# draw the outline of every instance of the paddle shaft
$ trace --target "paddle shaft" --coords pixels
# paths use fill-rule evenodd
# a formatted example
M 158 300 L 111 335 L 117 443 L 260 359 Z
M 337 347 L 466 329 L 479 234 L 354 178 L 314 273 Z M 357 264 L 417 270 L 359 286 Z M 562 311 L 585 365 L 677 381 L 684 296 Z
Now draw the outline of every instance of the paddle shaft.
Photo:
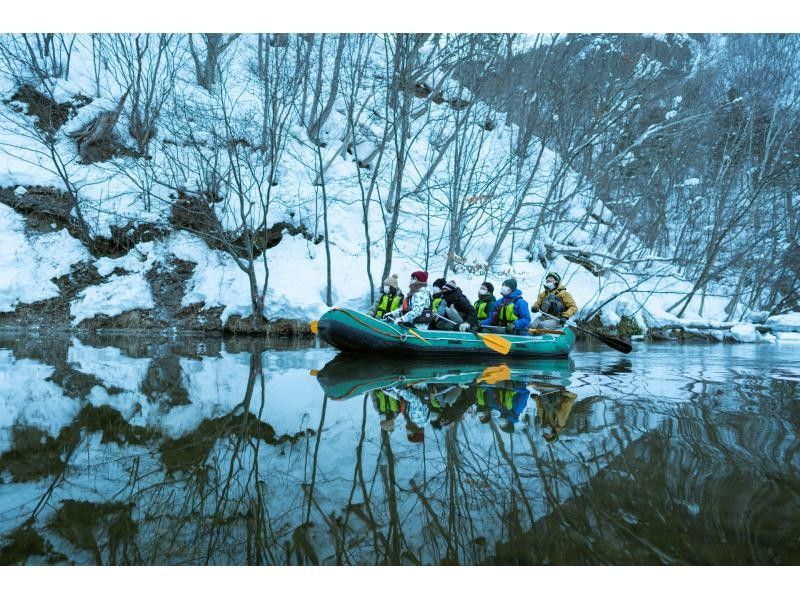
M 573 323 L 570 323 L 571 326 L 580 331 L 586 334 L 594 337 L 600 340 L 608 346 L 618 351 L 625 353 L 630 353 L 632 350 L 632 346 L 621 339 L 611 337 L 590 331 L 580 327 Z M 561 319 L 560 317 L 543 311 L 539 311 L 544 315 L 557 320 Z
M 482 335 L 475 331 L 470 331 L 483 342 L 486 347 L 494 351 L 503 355 L 507 354 L 510 350 L 511 344 L 507 339 L 494 335 Z M 437 314 L 437 317 L 442 319 L 456 326 L 460 326 L 457 323 L 443 316 Z

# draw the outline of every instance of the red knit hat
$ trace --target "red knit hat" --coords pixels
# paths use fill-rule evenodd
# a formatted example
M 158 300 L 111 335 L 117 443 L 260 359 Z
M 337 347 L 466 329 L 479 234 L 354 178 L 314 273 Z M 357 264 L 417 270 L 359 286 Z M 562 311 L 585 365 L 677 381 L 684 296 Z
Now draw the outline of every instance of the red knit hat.
M 422 282 L 427 283 L 428 275 L 429 274 L 425 271 L 416 271 L 411 273 L 411 276 L 415 278 L 419 281 Z

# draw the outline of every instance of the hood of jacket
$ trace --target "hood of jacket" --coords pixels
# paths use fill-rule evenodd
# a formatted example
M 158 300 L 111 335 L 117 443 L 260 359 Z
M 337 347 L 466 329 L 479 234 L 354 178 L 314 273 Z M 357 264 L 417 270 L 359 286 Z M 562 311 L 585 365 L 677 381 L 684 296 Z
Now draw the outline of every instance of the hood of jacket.
M 522 293 L 520 289 L 515 289 L 515 290 L 501 298 L 500 301 L 509 300 L 515 300 L 522 297 Z

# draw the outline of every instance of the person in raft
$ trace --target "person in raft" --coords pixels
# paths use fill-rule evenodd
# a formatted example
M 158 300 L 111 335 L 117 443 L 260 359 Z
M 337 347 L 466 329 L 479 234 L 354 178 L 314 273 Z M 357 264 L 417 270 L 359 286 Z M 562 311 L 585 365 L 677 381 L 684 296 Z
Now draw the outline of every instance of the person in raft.
M 401 307 L 404 296 L 399 289 L 398 274 L 393 274 L 384 280 L 381 294 L 369 310 L 369 315 L 379 319 L 383 318 L 388 313 Z
M 500 326 L 505 328 L 507 334 L 528 335 L 531 319 L 528 304 L 523 298 L 521 292 L 517 287 L 517 279 L 511 278 L 504 281 L 500 291 L 502 298 L 496 302 L 488 318 L 480 322 L 484 326 Z
M 447 281 L 443 278 L 439 278 L 433 282 L 431 289 L 432 295 L 432 313 L 435 317 L 437 313 L 440 315 L 445 315 L 445 309 L 443 295 L 443 289 Z
M 532 327 L 548 329 L 563 327 L 567 320 L 578 311 L 577 305 L 565 286 L 561 284 L 561 277 L 556 272 L 549 272 L 546 276 L 543 290 L 539 295 L 531 310 L 533 313 L 542 312 L 536 318 Z
M 394 321 L 398 324 L 409 328 L 417 326 L 421 329 L 427 329 L 432 317 L 431 307 L 432 303 L 430 290 L 427 285 L 428 273 L 424 271 L 416 271 L 411 274 L 408 293 L 402 303 L 401 307 L 388 313 L 385 318 Z
M 474 307 L 466 297 L 455 281 L 451 280 L 443 285 L 442 290 L 443 303 L 444 309 L 440 306 L 438 311 L 434 311 L 433 317 L 435 322 L 430 325 L 438 330 L 457 330 L 461 332 L 477 331 L 479 326 L 477 315 Z
M 496 299 L 494 295 L 494 286 L 489 281 L 484 281 L 479 289 L 478 298 L 473 305 L 477 313 L 477 318 L 482 321 L 489 317 L 496 302 Z

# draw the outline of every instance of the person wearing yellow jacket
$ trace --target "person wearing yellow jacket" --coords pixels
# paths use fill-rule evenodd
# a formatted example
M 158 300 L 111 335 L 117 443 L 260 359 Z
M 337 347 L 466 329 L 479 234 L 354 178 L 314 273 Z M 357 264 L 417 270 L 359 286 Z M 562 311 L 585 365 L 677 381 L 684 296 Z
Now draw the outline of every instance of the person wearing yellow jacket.
M 577 305 L 571 295 L 561 283 L 561 278 L 556 272 L 549 272 L 546 276 L 543 290 L 531 307 L 531 313 L 543 312 L 532 321 L 532 327 L 550 329 L 563 326 L 569 318 L 578 311 Z

